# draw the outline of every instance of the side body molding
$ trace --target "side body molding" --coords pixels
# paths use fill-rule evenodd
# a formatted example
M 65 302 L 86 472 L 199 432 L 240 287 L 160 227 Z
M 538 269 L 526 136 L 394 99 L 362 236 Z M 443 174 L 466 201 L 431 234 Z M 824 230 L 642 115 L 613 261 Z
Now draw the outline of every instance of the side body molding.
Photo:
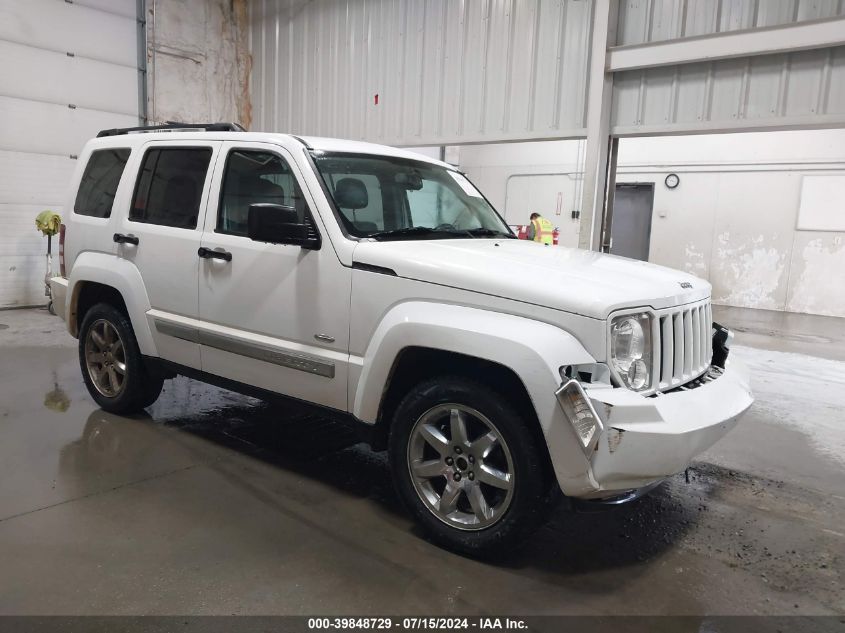
M 80 290 L 84 282 L 94 282 L 113 287 L 120 292 L 125 302 L 137 341 L 142 354 L 150 356 L 159 356 L 145 315 L 151 308 L 148 296 L 140 271 L 131 261 L 101 252 L 87 251 L 79 254 L 72 265 L 70 278 L 68 284 L 68 296 L 65 319 L 71 334 L 77 337 L 78 333 L 73 326 Z

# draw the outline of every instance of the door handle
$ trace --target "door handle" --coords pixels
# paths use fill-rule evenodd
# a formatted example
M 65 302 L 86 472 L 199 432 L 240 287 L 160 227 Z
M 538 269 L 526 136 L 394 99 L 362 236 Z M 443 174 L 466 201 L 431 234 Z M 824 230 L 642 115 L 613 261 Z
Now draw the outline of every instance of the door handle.
M 131 244 L 137 246 L 139 243 L 139 237 L 132 235 L 128 235 L 117 233 L 113 234 L 113 241 L 117 243 L 124 243 Z
M 200 247 L 197 252 L 198 256 L 202 258 L 209 259 L 219 259 L 228 262 L 232 261 L 232 254 L 227 251 L 220 251 L 214 250 L 204 247 Z

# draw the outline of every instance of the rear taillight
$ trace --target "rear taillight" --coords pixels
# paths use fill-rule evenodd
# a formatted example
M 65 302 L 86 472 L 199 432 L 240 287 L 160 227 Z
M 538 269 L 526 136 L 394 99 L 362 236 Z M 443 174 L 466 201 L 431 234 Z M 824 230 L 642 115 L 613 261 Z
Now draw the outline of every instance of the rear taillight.
M 61 223 L 59 234 L 59 254 L 60 274 L 62 277 L 66 277 L 65 254 L 66 225 Z

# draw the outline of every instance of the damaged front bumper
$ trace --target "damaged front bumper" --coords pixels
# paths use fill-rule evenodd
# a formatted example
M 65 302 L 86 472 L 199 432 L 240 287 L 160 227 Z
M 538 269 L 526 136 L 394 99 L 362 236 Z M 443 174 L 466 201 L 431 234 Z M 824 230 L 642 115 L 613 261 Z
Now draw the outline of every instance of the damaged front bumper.
M 741 362 L 731 359 L 724 370 L 714 367 L 709 370 L 705 379 L 696 382 L 696 386 L 646 397 L 624 388 L 602 386 L 580 385 L 593 414 L 598 417 L 597 431 L 584 446 L 588 458 L 593 491 L 578 494 L 579 498 L 592 499 L 637 497 L 637 492 L 686 469 L 692 459 L 707 449 L 734 427 L 738 419 L 753 403 L 747 370 Z M 567 407 L 559 391 L 558 399 L 565 412 Z

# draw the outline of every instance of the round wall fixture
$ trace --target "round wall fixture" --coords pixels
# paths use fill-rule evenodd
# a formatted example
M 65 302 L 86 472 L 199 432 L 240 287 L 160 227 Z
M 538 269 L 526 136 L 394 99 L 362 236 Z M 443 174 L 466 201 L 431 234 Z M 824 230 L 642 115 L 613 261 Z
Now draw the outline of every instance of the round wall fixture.
M 675 189 L 679 184 L 680 180 L 678 175 L 674 173 L 670 173 L 672 174 L 667 175 L 664 182 L 666 186 L 670 189 Z

